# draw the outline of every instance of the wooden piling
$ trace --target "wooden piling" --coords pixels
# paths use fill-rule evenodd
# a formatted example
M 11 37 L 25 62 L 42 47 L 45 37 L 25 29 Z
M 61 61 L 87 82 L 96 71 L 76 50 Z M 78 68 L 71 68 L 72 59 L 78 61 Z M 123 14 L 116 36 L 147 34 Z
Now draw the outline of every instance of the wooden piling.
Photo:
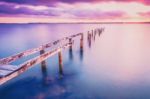
M 72 38 L 69 38 L 69 43 L 71 44 L 69 48 L 69 57 L 72 61 L 73 57 L 73 50 L 72 46 L 73 42 Z
M 46 61 L 45 60 L 41 62 L 41 67 L 42 71 L 45 71 L 47 69 L 46 66 Z M 40 51 L 40 55 L 44 54 L 45 52 L 44 48 L 43 50 Z
M 89 36 L 89 46 L 91 49 L 91 33 Z
M 101 35 L 102 31 L 102 29 L 98 29 L 99 37 Z
M 83 49 L 83 44 L 84 36 L 85 35 L 81 34 L 80 45 L 80 49 Z
M 92 35 L 88 30 L 88 35 L 87 39 L 88 37 L 88 43 L 90 49 L 91 47 L 91 35 Z
M 89 40 L 90 32 L 88 30 L 87 35 L 87 40 Z
M 63 64 L 62 55 L 62 51 L 59 51 L 58 54 L 59 66 L 59 74 L 62 75 L 63 75 Z
M 95 42 L 96 34 L 96 30 L 94 30 L 94 38 L 93 36 L 94 40 Z
M 72 51 L 72 38 L 69 38 L 69 43 L 71 44 L 69 48 L 70 51 Z
M 44 48 L 43 50 L 40 50 L 40 55 L 44 54 L 45 52 Z
M 94 32 L 95 36 L 97 33 L 97 29 L 95 29 Z
M 46 61 L 43 61 L 41 64 L 41 68 L 43 79 L 42 77 L 43 81 L 43 85 L 47 85 L 48 84 L 50 80 L 49 81 L 47 69 Z
M 80 45 L 80 59 L 83 60 L 83 44 L 84 36 L 85 35 L 81 34 Z
M 46 85 L 47 83 L 47 76 L 48 76 L 47 72 L 47 68 L 46 61 L 45 60 L 41 62 L 41 69 L 43 77 L 43 84 Z M 43 50 L 40 50 L 40 55 L 44 54 L 45 52 L 44 48 Z
M 91 35 L 93 39 L 94 36 L 93 33 L 94 32 L 93 29 L 91 34 L 93 35 Z

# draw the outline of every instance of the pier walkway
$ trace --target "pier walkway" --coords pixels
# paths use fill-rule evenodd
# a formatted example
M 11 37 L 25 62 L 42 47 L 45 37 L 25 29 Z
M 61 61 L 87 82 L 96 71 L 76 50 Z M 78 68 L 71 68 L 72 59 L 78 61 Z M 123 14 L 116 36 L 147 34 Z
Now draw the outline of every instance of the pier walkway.
M 80 50 L 83 51 L 84 38 L 85 33 L 80 33 L 66 37 L 63 38 L 40 46 L 36 48 L 30 49 L 20 53 L 16 54 L 15 55 L 0 59 L 0 85 L 1 85 L 14 78 L 18 76 L 24 72 L 26 71 L 33 66 L 37 64 L 42 63 L 48 58 L 49 58 L 54 55 L 58 54 L 59 66 L 59 72 L 62 76 L 63 72 L 63 65 L 62 54 L 62 50 L 68 49 L 72 51 L 72 47 L 74 43 L 74 38 L 80 37 Z M 98 28 L 87 32 L 87 39 L 90 45 L 90 43 L 92 38 L 95 39 L 96 34 L 97 35 L 101 36 L 100 35 L 104 30 L 104 28 Z M 22 58 L 33 54 L 37 53 L 40 52 L 40 55 L 29 60 L 19 65 L 11 65 L 12 62 L 17 61 L 17 60 Z M 49 51 L 44 51 L 49 48 L 53 48 L 53 49 Z

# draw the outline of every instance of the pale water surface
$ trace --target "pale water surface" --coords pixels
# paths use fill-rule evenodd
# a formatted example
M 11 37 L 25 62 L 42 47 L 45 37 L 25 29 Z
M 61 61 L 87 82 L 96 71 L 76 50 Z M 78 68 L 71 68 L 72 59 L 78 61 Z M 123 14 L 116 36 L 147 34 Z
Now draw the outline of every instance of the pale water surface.
M 105 31 L 100 36 L 97 36 L 95 41 L 93 40 L 90 47 L 87 42 L 87 38 L 85 34 L 84 43 L 84 49 L 83 56 L 80 52 L 79 47 L 79 42 L 75 42 L 72 59 L 69 55 L 68 50 L 63 51 L 64 77 L 60 79 L 58 72 L 58 62 L 57 55 L 52 57 L 47 60 L 47 71 L 42 72 L 41 69 L 40 64 L 35 66 L 26 72 L 14 79 L 1 86 L 0 87 L 0 99 L 149 99 L 150 97 L 150 37 L 150 24 L 0 24 L 0 58 L 6 57 L 13 54 L 32 48 L 37 47 L 42 44 L 53 41 L 66 36 L 77 33 L 82 32 L 87 33 L 86 31 L 96 28 L 101 27 L 105 27 Z M 39 53 L 36 54 L 13 63 L 11 64 L 19 64 L 24 61 L 39 54 Z

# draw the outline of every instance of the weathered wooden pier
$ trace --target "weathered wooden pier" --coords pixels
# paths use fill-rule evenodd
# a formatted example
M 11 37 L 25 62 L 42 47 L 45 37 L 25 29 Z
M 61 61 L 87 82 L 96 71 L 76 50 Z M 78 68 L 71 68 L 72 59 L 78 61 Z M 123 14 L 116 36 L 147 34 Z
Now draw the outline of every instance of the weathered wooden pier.
M 62 50 L 69 48 L 70 53 L 72 53 L 72 47 L 74 43 L 74 38 L 79 37 L 80 37 L 80 51 L 83 52 L 84 42 L 84 35 L 86 35 L 86 34 L 82 33 L 80 33 L 66 37 L 63 38 L 50 43 L 48 43 L 44 45 L 40 46 L 36 48 L 30 49 L 20 53 L 1 59 L 0 60 L 0 85 L 1 85 L 14 78 L 18 76 L 29 69 L 30 68 L 36 64 L 37 64 L 41 63 L 43 67 L 41 68 L 45 68 L 46 63 L 45 62 L 46 59 L 54 55 L 58 54 L 59 66 L 59 74 L 63 75 L 63 63 L 62 54 Z M 92 30 L 87 33 L 87 39 L 89 44 L 89 48 L 91 45 L 91 39 L 94 39 L 95 41 L 95 36 L 97 35 L 101 36 L 100 35 L 104 30 L 104 28 L 99 28 Z M 38 52 L 40 52 L 40 55 L 25 62 L 19 65 L 11 65 L 12 62 L 17 61 L 17 60 L 30 55 L 37 53 Z M 53 47 L 54 46 L 59 46 L 51 50 L 46 52 L 45 49 Z

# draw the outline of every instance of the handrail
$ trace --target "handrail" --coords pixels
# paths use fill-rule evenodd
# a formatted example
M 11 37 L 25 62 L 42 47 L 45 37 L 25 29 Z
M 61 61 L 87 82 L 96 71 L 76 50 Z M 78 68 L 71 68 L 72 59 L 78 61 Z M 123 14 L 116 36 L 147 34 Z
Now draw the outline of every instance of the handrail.
M 1 85 L 10 80 L 13 79 L 13 78 L 18 76 L 33 66 L 33 65 L 44 62 L 46 59 L 56 54 L 58 54 L 59 64 L 59 73 L 62 74 L 63 74 L 63 70 L 62 66 L 63 68 L 62 57 L 62 53 L 61 53 L 63 49 L 70 48 L 70 50 L 72 50 L 72 46 L 73 42 L 72 38 L 74 38 L 78 36 L 81 36 L 80 41 L 80 50 L 83 51 L 83 33 L 77 33 L 79 34 L 72 35 L 68 37 L 64 37 L 64 38 L 58 40 L 51 43 L 48 43 L 37 48 L 34 48 L 23 52 L 6 58 L 0 59 L 0 64 L 2 64 L 2 66 L 6 67 L 6 65 L 21 58 L 41 51 L 40 55 L 35 57 L 36 58 L 33 58 L 17 66 L 15 70 L 11 72 L 4 75 L 5 76 L 0 77 L 0 85 Z M 65 41 L 65 44 L 61 45 L 58 47 L 50 51 L 45 52 L 44 49 L 48 48 L 62 42 L 63 41 L 66 40 L 68 40 L 67 44 Z M 96 29 L 94 32 L 92 29 L 92 33 L 89 33 L 88 31 L 88 39 L 92 39 L 90 38 L 93 37 L 95 38 L 96 33 L 97 35 Z M 101 28 L 102 29 L 97 29 L 97 30 L 100 36 L 101 32 L 102 34 L 103 29 Z
M 41 45 L 40 47 L 31 49 L 25 51 L 11 56 L 4 58 L 0 59 L 0 64 L 8 64 L 17 60 L 23 57 L 36 53 L 44 49 L 49 48 L 62 42 L 63 41 L 67 40 L 71 38 L 74 38 L 83 34 L 84 33 L 77 33 L 79 34 L 72 35 L 68 37 L 65 37 L 50 43 L 44 44 L 46 45 Z
M 5 76 L 0 78 L 0 85 L 17 76 L 24 72 L 34 65 L 40 63 L 50 57 L 62 51 L 62 50 L 67 48 L 72 45 L 72 43 L 68 43 L 51 51 L 49 51 L 41 55 L 27 61 L 19 65 L 17 70 L 16 70 L 9 74 Z

